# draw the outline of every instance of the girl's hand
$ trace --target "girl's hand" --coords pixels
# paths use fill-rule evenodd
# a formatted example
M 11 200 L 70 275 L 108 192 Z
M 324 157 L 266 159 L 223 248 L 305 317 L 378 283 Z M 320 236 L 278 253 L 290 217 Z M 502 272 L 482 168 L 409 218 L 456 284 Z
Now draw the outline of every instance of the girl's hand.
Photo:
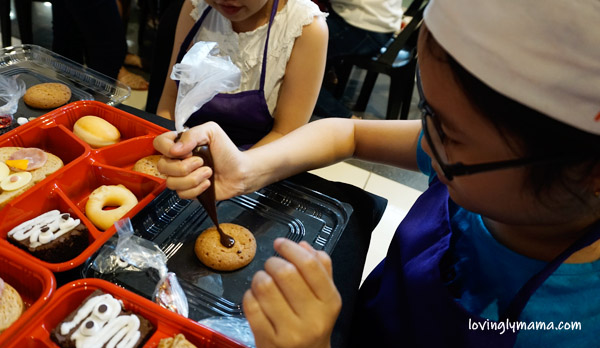
M 333 282 L 331 259 L 325 252 L 315 250 L 307 243 L 303 241 L 298 244 L 283 238 L 278 238 L 274 243 L 274 248 L 284 258 L 272 257 L 265 262 L 265 271 L 260 271 L 255 274 L 250 288 L 245 294 L 243 300 L 243 309 L 255 336 L 255 340 L 257 348 L 284 347 L 330 347 L 330 337 L 337 317 L 341 308 L 341 298 Z
M 183 133 L 179 141 L 174 143 L 177 134 L 173 132 L 164 133 L 155 138 L 153 144 L 156 150 L 162 153 L 163 157 L 158 161 L 158 170 L 168 176 L 166 184 L 169 189 L 176 191 L 179 196 L 184 199 L 193 199 L 206 190 L 210 185 L 209 177 L 214 174 L 216 200 L 223 200 L 244 193 L 244 156 L 216 123 L 208 122 L 207 123 L 194 127 Z M 195 157 L 190 154 L 197 145 L 209 145 L 214 164 L 214 171 L 204 165 L 204 161 L 199 157 Z

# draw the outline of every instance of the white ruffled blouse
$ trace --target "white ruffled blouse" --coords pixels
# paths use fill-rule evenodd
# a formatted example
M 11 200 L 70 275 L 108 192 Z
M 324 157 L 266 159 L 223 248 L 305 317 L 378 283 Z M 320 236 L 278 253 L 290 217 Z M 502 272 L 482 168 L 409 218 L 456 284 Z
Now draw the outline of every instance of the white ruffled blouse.
M 208 14 L 194 38 L 193 43 L 200 41 L 212 41 L 218 43 L 221 55 L 230 57 L 233 63 L 241 69 L 241 84 L 239 89 L 230 93 L 235 93 L 243 91 L 259 89 L 264 47 L 268 27 L 268 23 L 250 32 L 236 33 L 233 29 L 230 21 L 213 9 Z M 327 15 L 320 11 L 317 5 L 310 0 L 287 0 L 286 4 L 275 16 L 270 33 L 267 56 L 267 69 L 265 79 L 265 95 L 271 116 L 273 115 L 287 64 L 297 37 L 301 36 L 303 27 L 313 22 L 315 16 L 325 17 Z M 191 0 L 195 8 L 190 14 L 196 22 L 208 6 L 203 0 Z

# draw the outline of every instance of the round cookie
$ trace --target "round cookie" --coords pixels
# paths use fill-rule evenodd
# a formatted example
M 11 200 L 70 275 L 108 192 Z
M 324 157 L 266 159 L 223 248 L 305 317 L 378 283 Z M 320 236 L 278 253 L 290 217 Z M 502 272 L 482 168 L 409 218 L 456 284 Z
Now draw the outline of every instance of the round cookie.
M 235 242 L 234 246 L 230 248 L 223 246 L 220 242 L 220 237 L 215 225 L 202 232 L 196 240 L 194 250 L 197 256 L 203 264 L 213 269 L 221 271 L 232 271 L 243 267 L 250 263 L 256 254 L 256 241 L 252 233 L 247 229 L 239 225 L 228 223 L 223 223 L 219 225 L 224 232 L 234 238 Z
M 155 176 L 160 178 L 167 179 L 166 175 L 163 174 L 158 171 L 157 164 L 162 155 L 151 155 L 142 158 L 135 163 L 132 170 L 134 171 L 143 173 Z
M 67 103 L 71 97 L 71 90 L 66 85 L 59 83 L 41 83 L 28 88 L 23 98 L 24 102 L 31 107 L 41 109 L 46 109 L 55 108 Z
M 5 330 L 20 317 L 24 310 L 24 304 L 20 296 L 17 291 L 11 286 L 9 284 L 3 283 L 3 288 L 2 293 L 0 297 L 0 333 Z

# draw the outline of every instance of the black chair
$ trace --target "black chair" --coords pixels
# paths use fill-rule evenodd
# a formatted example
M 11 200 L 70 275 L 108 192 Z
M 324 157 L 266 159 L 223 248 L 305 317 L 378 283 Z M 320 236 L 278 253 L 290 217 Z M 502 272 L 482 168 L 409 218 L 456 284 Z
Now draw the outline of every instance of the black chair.
M 424 0 L 414 0 L 404 13 L 405 17 L 410 19 L 403 29 L 382 48 L 380 54 L 374 57 L 364 56 L 347 56 L 340 59 L 336 69 L 338 81 L 333 93 L 336 98 L 341 98 L 344 92 L 353 67 L 367 70 L 367 74 L 361 88 L 359 96 L 352 110 L 364 112 L 366 108 L 378 75 L 383 74 L 390 76 L 390 83 L 386 119 L 407 119 L 415 81 L 415 73 L 417 61 L 416 46 L 418 35 L 423 19 L 423 13 L 428 1 Z

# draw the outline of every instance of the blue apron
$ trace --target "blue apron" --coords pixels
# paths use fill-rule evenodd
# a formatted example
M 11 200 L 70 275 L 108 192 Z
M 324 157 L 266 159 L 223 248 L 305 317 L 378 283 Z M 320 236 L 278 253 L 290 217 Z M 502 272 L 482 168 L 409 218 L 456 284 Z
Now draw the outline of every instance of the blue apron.
M 189 118 L 185 125 L 191 127 L 210 121 L 218 123 L 237 146 L 248 148 L 257 142 L 270 132 L 273 126 L 273 118 L 269 111 L 265 96 L 264 89 L 267 59 L 267 51 L 271 26 L 277 12 L 278 0 L 275 0 L 273 6 L 270 17 L 263 55 L 262 68 L 260 80 L 260 86 L 258 90 L 250 90 L 232 94 L 220 93 L 204 105 Z M 200 19 L 195 24 L 186 37 L 181 46 L 178 54 L 177 63 L 181 61 L 194 37 L 208 14 L 212 8 L 207 6 Z
M 520 290 L 497 322 L 470 313 L 459 304 L 445 285 L 452 276 L 444 272 L 444 256 L 449 249 L 452 232 L 449 217 L 451 208 L 447 188 L 436 177 L 427 191 L 422 194 L 399 226 L 392 241 L 385 261 L 378 265 L 365 281 L 360 291 L 354 319 L 352 344 L 357 347 L 486 347 L 513 347 L 518 331 L 514 332 L 508 326 L 505 331 L 473 329 L 482 325 L 498 324 L 517 321 L 521 313 L 532 295 L 538 288 L 570 255 L 600 238 L 600 224 L 596 224 L 591 230 L 529 280 Z

